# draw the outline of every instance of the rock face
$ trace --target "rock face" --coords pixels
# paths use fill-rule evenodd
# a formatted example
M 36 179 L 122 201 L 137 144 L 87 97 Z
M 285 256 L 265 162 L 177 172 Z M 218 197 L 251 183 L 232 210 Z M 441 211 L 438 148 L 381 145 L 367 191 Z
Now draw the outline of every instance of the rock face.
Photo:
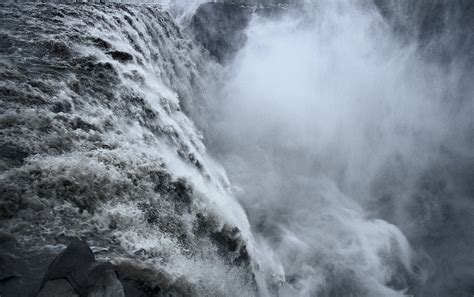
M 228 59 L 232 58 L 236 51 L 242 47 L 246 41 L 245 29 L 249 23 L 253 10 L 251 6 L 245 5 L 240 5 L 228 3 L 217 3 L 211 2 L 200 5 L 192 19 L 190 27 L 193 33 L 195 40 L 208 50 L 210 54 L 216 58 L 221 63 Z
M 278 5 L 258 5 L 242 3 L 212 2 L 208 2 L 200 5 L 191 20 L 189 28 L 195 41 L 203 46 L 214 57 L 221 63 L 231 60 L 239 49 L 245 45 L 247 39 L 245 31 L 253 15 L 266 16 L 276 16 L 283 12 L 282 6 Z

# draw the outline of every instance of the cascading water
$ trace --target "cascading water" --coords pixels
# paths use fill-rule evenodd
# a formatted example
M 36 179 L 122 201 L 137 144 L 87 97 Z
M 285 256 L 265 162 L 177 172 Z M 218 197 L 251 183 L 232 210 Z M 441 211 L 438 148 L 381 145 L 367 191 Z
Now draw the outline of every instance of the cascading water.
M 206 153 L 200 134 L 181 109 L 197 97 L 187 92 L 199 89 L 203 73 L 199 68 L 201 55 L 189 40 L 183 36 L 168 14 L 155 7 L 139 7 L 128 5 L 43 5 L 23 4 L 2 6 L 2 114 L 1 118 L 2 136 L 2 231 L 14 234 L 20 243 L 44 254 L 61 249 L 69 237 L 85 238 L 96 250 L 99 257 L 117 262 L 127 260 L 155 269 L 179 291 L 187 283 L 194 286 L 195 294 L 222 295 L 224 290 L 232 295 L 251 295 L 253 287 L 248 271 L 248 258 L 245 245 L 250 236 L 248 221 L 241 207 L 230 195 L 225 173 Z M 21 290 L 20 285 L 26 280 L 20 280 L 14 290 Z
M 79 296 L 444 296 L 462 297 L 474 294 L 472 175 L 472 159 L 473 39 L 467 28 L 473 24 L 474 5 L 467 1 L 256 1 L 224 2 L 199 5 L 207 1 L 162 1 L 161 5 L 137 3 L 0 4 L 0 136 L 0 296 L 61 296 L 57 280 L 65 278 Z M 58 270 L 58 254 L 76 237 L 89 244 L 102 270 L 90 266 L 84 276 Z M 102 280 L 107 271 L 114 271 L 108 282 Z

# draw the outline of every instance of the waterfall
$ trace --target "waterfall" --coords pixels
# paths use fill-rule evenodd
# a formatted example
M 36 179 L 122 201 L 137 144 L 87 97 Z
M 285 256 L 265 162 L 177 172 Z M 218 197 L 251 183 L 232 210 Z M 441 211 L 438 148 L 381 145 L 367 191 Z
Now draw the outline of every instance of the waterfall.
M 223 290 L 234 295 L 251 295 L 252 289 L 248 253 L 252 246 L 249 224 L 244 212 L 231 194 L 225 172 L 207 153 L 199 131 L 183 110 L 194 105 L 206 69 L 200 69 L 205 58 L 176 25 L 169 14 L 156 6 L 139 6 L 116 4 L 53 5 L 49 4 L 2 5 L 1 15 L 2 29 L 1 91 L 2 167 L 1 179 L 2 207 L 2 231 L 14 234 L 20 242 L 31 249 L 47 254 L 62 248 L 69 237 L 86 238 L 99 257 L 116 263 L 132 261 L 160 272 L 172 285 L 182 279 L 194 286 L 196 291 L 222 295 Z
M 467 1 L 272 1 L 179 1 L 158 0 L 81 3 L 59 1 L 0 4 L 0 264 L 0 296 L 46 296 L 64 284 L 53 283 L 61 278 L 80 296 L 361 296 L 467 296 L 473 293 L 473 212 L 472 164 L 473 38 L 468 30 L 473 24 L 474 5 Z M 67 253 L 76 253 L 86 272 L 75 263 L 70 273 L 57 268 Z M 91 259 L 77 252 L 90 249 Z

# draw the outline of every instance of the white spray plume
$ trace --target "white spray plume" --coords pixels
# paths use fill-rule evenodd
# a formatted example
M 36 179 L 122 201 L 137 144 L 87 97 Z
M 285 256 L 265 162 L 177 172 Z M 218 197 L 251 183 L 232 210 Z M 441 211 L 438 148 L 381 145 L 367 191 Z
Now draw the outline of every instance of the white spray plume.
M 249 27 L 247 44 L 228 67 L 223 89 L 213 104 L 219 106 L 219 112 L 209 134 L 209 141 L 224 163 L 237 194 L 247 210 L 257 238 L 264 243 L 267 257 L 262 256 L 262 269 L 272 270 L 269 275 L 281 274 L 275 282 L 277 287 L 284 274 L 286 281 L 279 290 L 280 296 L 361 296 L 403 296 L 413 279 L 422 282 L 422 271 L 413 270 L 413 254 L 407 240 L 399 228 L 413 236 L 416 228 L 403 211 L 411 198 L 415 181 L 440 156 L 443 146 L 457 137 L 452 131 L 462 123 L 469 122 L 467 113 L 461 111 L 455 121 L 445 100 L 453 91 L 460 76 L 455 66 L 443 67 L 429 62 L 420 54 L 416 42 L 401 42 L 377 10 L 366 3 L 319 1 L 307 6 L 306 14 L 273 20 L 254 18 Z M 389 183 L 399 187 L 395 200 L 385 204 L 379 192 L 389 191 Z M 381 208 L 385 211 L 389 208 L 391 224 L 377 218 L 383 217 Z

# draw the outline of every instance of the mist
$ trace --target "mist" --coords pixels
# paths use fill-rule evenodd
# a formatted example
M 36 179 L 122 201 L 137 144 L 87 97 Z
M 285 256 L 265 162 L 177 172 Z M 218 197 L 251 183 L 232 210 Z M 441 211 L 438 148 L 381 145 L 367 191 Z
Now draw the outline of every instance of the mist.
M 386 6 L 392 16 L 387 18 L 376 5 L 369 2 L 318 1 L 274 19 L 254 17 L 247 30 L 247 43 L 222 71 L 222 86 L 210 105 L 215 109 L 206 134 L 208 145 L 226 168 L 235 194 L 246 210 L 260 251 L 256 251 L 258 265 L 269 284 L 268 295 L 277 290 L 280 296 L 433 296 L 463 296 L 472 290 L 473 269 L 472 256 L 472 166 L 472 88 L 468 83 L 472 68 L 454 42 L 457 37 L 449 14 L 442 14 L 445 26 L 428 36 L 417 25 L 418 19 L 409 19 L 408 7 L 400 3 Z

